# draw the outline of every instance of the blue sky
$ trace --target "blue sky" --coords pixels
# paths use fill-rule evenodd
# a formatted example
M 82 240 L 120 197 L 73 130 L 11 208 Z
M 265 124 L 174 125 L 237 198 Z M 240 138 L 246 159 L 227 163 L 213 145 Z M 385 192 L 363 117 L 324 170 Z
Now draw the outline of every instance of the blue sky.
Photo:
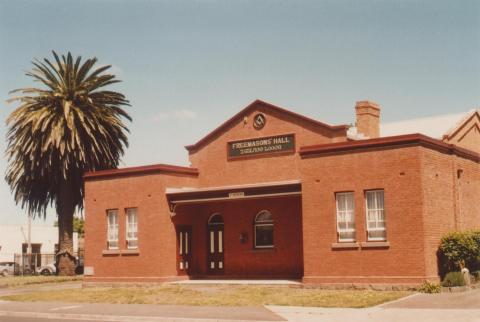
M 0 101 L 5 102 L 11 89 L 31 86 L 32 82 L 24 74 L 33 58 L 51 57 L 50 51 L 68 52 L 85 57 L 96 56 L 102 64 L 112 64 L 114 71 L 124 82 L 114 88 L 124 93 L 133 104 L 129 110 L 135 121 L 131 124 L 130 146 L 122 163 L 127 166 L 155 163 L 187 164 L 187 155 L 182 146 L 193 143 L 253 100 L 259 98 L 329 123 L 352 123 L 354 119 L 353 107 L 356 100 L 369 99 L 381 104 L 383 121 L 389 121 L 464 111 L 480 106 L 480 1 L 388 1 L 384 0 L 340 1 L 127 1 L 100 0 L 92 1 L 42 1 L 0 0 Z M 26 215 L 14 202 L 6 183 L 0 179 L 0 224 L 25 222 Z M 16 106 L 2 103 L 0 117 L 3 121 Z M 0 158 L 0 173 L 5 173 L 6 159 Z M 6 127 L 2 121 L 0 136 L 5 137 Z M 0 149 L 5 151 L 5 140 L 0 140 Z M 48 223 L 54 220 L 54 215 L 49 215 Z

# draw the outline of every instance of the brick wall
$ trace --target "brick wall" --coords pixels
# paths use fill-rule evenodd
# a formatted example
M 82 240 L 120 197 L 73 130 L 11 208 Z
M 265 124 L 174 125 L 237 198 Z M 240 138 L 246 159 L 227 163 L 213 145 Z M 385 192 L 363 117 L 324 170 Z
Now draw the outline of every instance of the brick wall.
M 427 276 L 425 269 L 423 236 L 425 228 L 422 221 L 422 206 L 421 165 L 418 146 L 384 150 L 378 149 L 303 159 L 301 164 L 303 191 L 304 270 L 304 278 L 305 282 L 324 283 L 343 282 L 341 283 L 417 283 Z M 384 189 L 385 197 L 385 207 L 388 248 L 374 248 L 332 249 L 332 244 L 336 242 L 336 215 L 335 192 L 353 191 L 355 195 L 355 208 L 356 236 L 359 243 L 366 242 L 366 208 L 364 192 L 371 189 Z
M 422 175 L 424 219 L 425 225 L 425 260 L 428 275 L 437 275 L 438 271 L 436 254 L 441 237 L 450 231 L 480 228 L 480 165 L 476 162 L 429 149 L 422 149 Z
M 208 242 L 207 223 L 210 216 L 215 213 L 220 213 L 224 221 L 224 276 L 229 277 L 256 277 L 271 278 L 275 277 L 292 278 L 300 278 L 303 274 L 303 267 L 301 213 L 301 201 L 299 196 L 284 197 L 223 202 L 217 202 L 192 205 L 180 205 L 177 209 L 177 214 L 173 219 L 174 225 L 192 225 L 193 230 L 192 257 L 193 270 L 191 269 L 193 276 L 207 276 L 207 260 Z M 268 210 L 272 214 L 274 222 L 274 249 L 254 249 L 254 217 L 262 210 Z M 240 242 L 240 236 L 243 232 L 247 237 L 245 244 Z
M 107 179 L 86 181 L 85 212 L 86 217 L 85 230 L 85 266 L 94 266 L 94 277 L 86 277 L 86 281 L 107 281 L 111 278 L 117 281 L 150 280 L 162 280 L 176 277 L 175 247 L 176 243 L 175 231 L 170 218 L 170 214 L 165 195 L 165 187 L 196 186 L 196 178 L 184 175 L 162 174 L 151 174 Z M 125 208 L 138 208 L 139 254 L 129 255 L 124 254 L 106 255 L 101 254 L 107 247 L 107 226 L 106 209 L 119 209 L 119 247 L 121 251 L 126 249 L 125 233 Z
M 247 159 L 227 160 L 227 143 L 231 141 L 284 134 L 295 133 L 296 152 L 300 146 L 345 141 L 346 136 L 340 136 L 327 129 L 323 129 L 304 122 L 300 122 L 297 118 L 270 110 L 260 106 L 246 115 L 247 123 L 240 120 L 199 150 L 190 154 L 191 166 L 200 169 L 199 185 L 205 187 L 238 184 L 257 183 L 283 180 L 296 179 L 300 177 L 298 164 L 300 160 L 298 154 L 292 153 L 280 156 L 276 155 L 257 157 Z M 260 130 L 254 130 L 252 121 L 253 116 L 258 113 L 265 113 L 267 120 L 266 126 Z

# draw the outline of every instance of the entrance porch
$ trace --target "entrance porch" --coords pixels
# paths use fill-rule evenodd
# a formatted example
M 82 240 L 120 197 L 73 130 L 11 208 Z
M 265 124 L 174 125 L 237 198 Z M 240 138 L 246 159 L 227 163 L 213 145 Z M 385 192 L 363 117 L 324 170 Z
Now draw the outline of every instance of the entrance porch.
M 302 216 L 301 203 L 301 183 L 288 181 L 279 183 L 243 186 L 167 191 L 167 195 L 174 211 L 172 222 L 176 227 L 177 274 L 192 279 L 301 279 L 303 274 Z

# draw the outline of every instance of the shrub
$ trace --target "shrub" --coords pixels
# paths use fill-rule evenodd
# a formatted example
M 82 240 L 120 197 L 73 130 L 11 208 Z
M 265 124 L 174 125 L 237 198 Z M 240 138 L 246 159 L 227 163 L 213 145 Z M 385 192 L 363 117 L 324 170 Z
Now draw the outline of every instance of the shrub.
M 447 287 L 463 286 L 465 285 L 465 281 L 462 273 L 460 272 L 449 272 L 445 277 L 443 281 L 442 282 L 442 286 Z
M 436 293 L 440 293 L 441 289 L 440 285 L 437 283 L 430 282 L 426 280 L 427 281 L 424 281 L 418 290 L 419 292 L 424 293 L 430 293 L 428 294 Z
M 473 276 L 473 280 L 476 282 L 480 282 L 480 270 L 478 271 L 476 271 L 470 274 Z
M 439 268 L 442 277 L 448 272 L 456 271 L 462 268 L 462 265 L 466 266 L 471 271 L 480 270 L 480 231 L 468 231 L 466 232 L 453 232 L 446 235 L 441 239 L 441 241 L 438 252 Z

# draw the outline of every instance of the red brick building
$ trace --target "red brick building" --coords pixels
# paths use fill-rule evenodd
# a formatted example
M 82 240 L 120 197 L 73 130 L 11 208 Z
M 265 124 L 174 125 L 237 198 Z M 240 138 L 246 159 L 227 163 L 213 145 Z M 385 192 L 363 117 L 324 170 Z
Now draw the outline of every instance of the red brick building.
M 194 145 L 187 146 L 191 167 L 156 165 L 92 172 L 85 175 L 85 209 L 86 217 L 85 268 L 85 282 L 128 282 L 165 281 L 190 278 L 296 278 L 308 283 L 360 283 L 417 284 L 425 280 L 438 280 L 436 253 L 440 237 L 446 232 L 480 227 L 480 116 L 477 110 L 466 113 L 436 138 L 414 133 L 382 137 L 382 132 L 408 130 L 408 126 L 396 124 L 380 125 L 380 107 L 374 103 L 365 101 L 356 103 L 356 127 L 341 125 L 328 125 L 261 101 L 255 101 Z M 432 125 L 426 130 L 439 130 Z

